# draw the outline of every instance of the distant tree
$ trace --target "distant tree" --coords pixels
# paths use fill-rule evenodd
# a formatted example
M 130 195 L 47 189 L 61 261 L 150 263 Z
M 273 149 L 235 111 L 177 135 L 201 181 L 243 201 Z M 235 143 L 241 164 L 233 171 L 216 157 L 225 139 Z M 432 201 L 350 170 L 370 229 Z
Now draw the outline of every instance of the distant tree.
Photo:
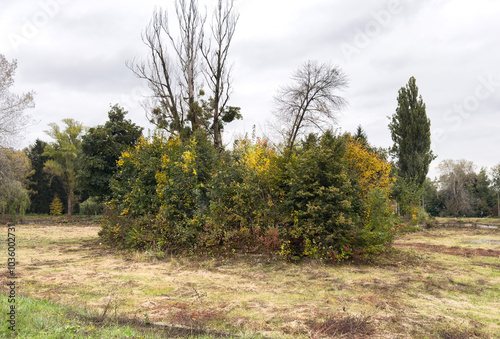
M 425 210 L 429 215 L 437 217 L 440 216 L 440 213 L 445 210 L 445 204 L 443 199 L 442 194 L 439 190 L 439 184 L 438 180 L 432 180 L 428 178 L 424 181 L 423 190 L 423 199 Z
M 498 164 L 491 169 L 492 181 L 492 186 L 497 195 L 497 213 L 499 218 L 500 216 L 500 164 Z
M 30 179 L 29 188 L 31 196 L 31 200 L 30 211 L 37 213 L 44 213 L 48 214 L 49 210 L 47 201 L 51 201 L 50 192 L 50 185 L 49 180 L 45 172 L 43 172 L 44 163 L 48 160 L 48 157 L 41 156 L 47 143 L 38 139 L 37 139 L 34 144 L 23 150 L 30 160 L 34 172 Z
M 411 77 L 407 85 L 399 90 L 398 101 L 398 106 L 395 113 L 392 117 L 389 126 L 393 142 L 391 152 L 395 158 L 398 177 L 396 195 L 401 204 L 403 214 L 408 214 L 411 207 L 417 205 L 421 195 L 424 182 L 427 176 L 430 164 L 435 158 L 430 148 L 431 144 L 430 121 L 427 117 L 426 112 L 426 107 L 421 95 L 419 96 L 415 78 Z
M 298 70 L 293 73 L 292 78 L 293 84 L 281 88 L 275 97 L 276 107 L 275 115 L 279 122 L 284 125 L 284 130 L 286 141 L 286 148 L 290 150 L 293 148 L 298 137 L 311 129 L 318 129 L 322 131 L 330 128 L 335 119 L 335 113 L 341 110 L 346 105 L 346 100 L 333 92 L 344 89 L 347 85 L 347 78 L 341 70 L 327 63 L 320 64 L 315 61 L 308 61 L 301 66 Z
M 8 158 L 10 162 L 10 168 L 12 172 L 12 178 L 15 180 L 20 182 L 24 187 L 28 187 L 29 179 L 33 172 L 31 167 L 31 163 L 28 157 L 22 151 L 10 149 L 5 149 Z
M 98 201 L 97 197 L 91 197 L 79 204 L 80 212 L 79 210 L 80 215 L 85 215 L 89 216 L 96 215 L 101 215 L 104 209 L 105 205 L 104 203 Z
M 62 214 L 63 210 L 63 205 L 61 201 L 58 196 L 55 196 L 50 205 L 50 214 L 58 216 Z
M 470 216 L 473 211 L 473 197 L 471 193 L 472 188 L 475 181 L 476 175 L 473 162 L 462 159 L 460 160 L 445 160 L 441 162 L 438 168 L 441 173 L 439 179 L 447 214 L 451 216 L 459 217 L 464 216 Z
M 30 201 L 27 189 L 28 178 L 32 174 L 30 161 L 27 156 L 21 151 L 15 151 L 12 149 L 0 147 L 0 211 L 2 214 L 7 213 L 14 215 L 20 214 L 23 215 L 29 206 Z
M 354 139 L 360 142 L 364 145 L 368 145 L 368 139 L 367 135 L 365 131 L 360 124 L 359 126 L 358 124 L 356 131 L 357 132 L 353 135 Z
M 3 214 L 8 213 L 15 216 L 19 214 L 23 215 L 29 206 L 30 201 L 28 192 L 22 185 L 19 181 L 11 180 L 5 180 L 0 184 L 0 188 L 2 192 L 0 195 L 0 210 Z
M 212 133 L 214 141 L 214 147 L 218 150 L 222 150 L 222 135 L 223 125 L 228 123 L 236 119 L 241 119 L 240 108 L 227 105 L 231 94 L 231 75 L 230 68 L 228 64 L 228 56 L 229 50 L 235 31 L 239 15 L 234 12 L 234 0 L 218 0 L 213 14 L 213 18 L 210 27 L 211 35 L 206 39 L 201 39 L 201 53 L 205 62 L 203 66 L 204 75 L 211 93 L 211 97 L 209 106 L 212 124 L 207 131 Z
M 49 204 L 57 194 L 64 201 L 66 198 L 66 194 L 62 184 L 61 178 L 57 177 L 51 180 L 48 174 L 43 170 L 45 163 L 50 158 L 43 155 L 47 142 L 37 139 L 33 145 L 31 145 L 23 150 L 28 157 L 31 163 L 33 173 L 30 177 L 28 189 L 30 192 L 31 203 L 29 209 L 29 213 L 45 214 L 49 214 L 50 210 Z M 63 202 L 63 209 L 65 207 Z
M 49 158 L 44 165 L 44 171 L 49 174 L 51 178 L 57 177 L 61 178 L 65 189 L 67 193 L 67 210 L 68 216 L 72 216 L 72 209 L 75 202 L 75 191 L 78 175 L 81 169 L 82 152 L 81 149 L 82 135 L 85 130 L 82 124 L 72 119 L 63 119 L 63 123 L 67 126 L 61 131 L 60 127 L 54 123 L 48 125 L 52 128 L 45 132 L 56 141 L 47 144 L 44 151 L 43 156 L 48 156 Z
M 91 128 L 88 131 L 82 138 L 82 147 L 83 157 L 82 168 L 80 174 L 81 186 L 92 196 L 98 197 L 102 201 L 107 200 L 111 193 L 110 182 L 111 178 L 117 167 L 117 161 L 123 152 L 135 145 L 137 141 L 142 134 L 142 128 L 133 123 L 125 118 L 127 111 L 115 104 L 108 113 L 108 121 L 103 125 Z
M 490 180 L 488 177 L 487 172 L 485 168 L 481 168 L 481 170 L 476 175 L 471 189 L 473 214 L 477 217 L 484 217 L 490 215 L 493 207 L 495 198 L 494 193 L 490 188 L 491 184 Z
M 29 92 L 19 95 L 10 92 L 10 87 L 12 87 L 14 83 L 14 77 L 17 66 L 17 62 L 15 60 L 10 62 L 0 53 L 0 145 L 4 146 L 21 131 L 27 126 L 31 119 L 32 118 L 25 114 L 25 110 L 34 107 L 34 99 L 33 101 L 34 92 Z

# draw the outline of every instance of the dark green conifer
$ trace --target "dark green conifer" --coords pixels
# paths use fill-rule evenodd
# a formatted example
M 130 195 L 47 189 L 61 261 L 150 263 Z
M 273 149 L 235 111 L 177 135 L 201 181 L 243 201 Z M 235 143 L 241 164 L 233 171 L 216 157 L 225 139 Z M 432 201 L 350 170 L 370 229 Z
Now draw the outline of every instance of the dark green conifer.
M 415 78 L 411 77 L 407 85 L 399 90 L 398 101 L 398 106 L 395 113 L 392 117 L 389 126 L 394 144 L 391 151 L 396 161 L 398 180 L 396 191 L 396 195 L 402 204 L 403 212 L 412 205 L 417 205 L 421 195 L 421 191 L 429 170 L 429 165 L 435 158 L 431 149 L 431 142 L 430 121 L 427 116 L 426 111 L 426 107 L 421 95 L 419 96 Z

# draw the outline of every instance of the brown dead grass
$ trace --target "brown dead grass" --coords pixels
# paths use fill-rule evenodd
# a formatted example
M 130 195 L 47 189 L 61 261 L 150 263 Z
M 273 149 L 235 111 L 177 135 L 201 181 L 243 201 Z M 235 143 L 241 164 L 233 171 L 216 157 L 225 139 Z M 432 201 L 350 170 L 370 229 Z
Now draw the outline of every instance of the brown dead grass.
M 116 251 L 101 244 L 97 234 L 99 226 L 77 225 L 18 225 L 16 231 L 18 250 L 17 254 L 20 289 L 22 294 L 67 305 L 76 305 L 95 310 L 97 314 L 124 319 L 145 319 L 145 314 L 151 322 L 196 330 L 215 329 L 232 332 L 258 333 L 266 337 L 285 338 L 335 337 L 344 338 L 383 338 L 412 337 L 441 338 L 451 333 L 472 333 L 479 338 L 493 338 L 500 330 L 500 315 L 496 312 L 500 307 L 500 276 L 497 250 L 485 242 L 484 247 L 466 248 L 462 244 L 484 238 L 500 240 L 499 233 L 474 230 L 434 230 L 406 235 L 396 242 L 394 249 L 376 259 L 336 266 L 310 261 L 292 264 L 264 255 L 236 256 L 232 258 L 186 258 L 171 256 L 158 260 L 153 254 Z M 3 275 L 0 282 L 4 293 L 7 276 Z M 0 260 L 5 260 L 6 249 L 1 247 Z M 461 323 L 461 328 L 441 325 Z
M 329 316 L 326 320 L 319 322 L 312 322 L 310 325 L 310 334 L 311 338 L 367 338 L 371 336 L 375 333 L 375 328 L 369 318 L 361 315 L 357 316 Z
M 471 257 L 476 256 L 486 256 L 500 258 L 500 250 L 484 249 L 483 248 L 469 249 L 457 246 L 450 247 L 443 245 L 436 245 L 421 243 L 402 243 L 397 246 L 402 247 L 409 247 L 415 249 L 420 252 L 431 252 L 461 256 Z

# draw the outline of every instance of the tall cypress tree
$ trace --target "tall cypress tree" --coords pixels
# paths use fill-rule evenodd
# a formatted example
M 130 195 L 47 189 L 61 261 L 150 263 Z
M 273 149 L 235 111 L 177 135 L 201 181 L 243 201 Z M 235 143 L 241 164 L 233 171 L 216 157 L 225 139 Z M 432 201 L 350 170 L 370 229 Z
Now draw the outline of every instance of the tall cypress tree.
M 44 164 L 50 157 L 42 155 L 47 144 L 46 142 L 39 139 L 37 139 L 34 144 L 24 149 L 25 154 L 27 155 L 31 162 L 33 173 L 30 177 L 29 187 L 31 203 L 29 210 L 28 208 L 29 213 L 44 214 L 48 214 L 50 210 L 49 206 L 54 197 L 57 195 L 63 199 L 67 198 L 60 178 L 55 178 L 51 181 L 47 173 L 43 171 Z
M 37 139 L 34 144 L 24 150 L 31 162 L 34 173 L 30 178 L 29 189 L 31 193 L 31 204 L 29 209 L 30 213 L 49 214 L 49 204 L 51 200 L 49 179 L 43 169 L 44 164 L 48 159 L 48 157 L 42 155 L 47 142 Z
M 425 179 L 426 179 L 430 164 L 435 157 L 430 148 L 431 144 L 430 121 L 426 114 L 426 107 L 421 95 L 419 96 L 415 78 L 411 77 L 407 85 L 399 90 L 398 101 L 398 106 L 395 113 L 392 117 L 389 126 L 394 144 L 391 151 L 396 161 L 398 179 L 396 191 L 396 196 L 401 204 L 403 214 L 407 214 L 412 205 L 417 205 L 419 200 Z

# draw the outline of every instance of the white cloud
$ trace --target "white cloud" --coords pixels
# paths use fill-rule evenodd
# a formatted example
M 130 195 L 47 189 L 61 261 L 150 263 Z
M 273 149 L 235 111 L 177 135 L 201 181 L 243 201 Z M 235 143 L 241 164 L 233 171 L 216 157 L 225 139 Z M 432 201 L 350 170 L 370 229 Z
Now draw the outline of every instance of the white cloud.
M 351 132 L 360 124 L 367 130 L 370 141 L 376 145 L 388 147 L 391 143 L 387 117 L 396 110 L 398 89 L 406 84 L 410 76 L 415 76 L 434 130 L 439 130 L 447 137 L 434 145 L 440 160 L 451 158 L 465 158 L 486 166 L 500 161 L 498 142 L 500 87 L 494 89 L 488 98 L 480 100 L 480 105 L 458 124 L 453 105 L 463 104 L 473 96 L 482 76 L 500 80 L 498 65 L 500 57 L 497 35 L 499 28 L 500 4 L 492 0 L 467 1 L 411 0 L 333 2 L 329 0 L 301 1 L 236 0 L 240 18 L 230 56 L 233 62 L 234 92 L 231 104 L 241 107 L 245 119 L 227 127 L 226 141 L 236 134 L 251 133 L 252 125 L 264 126 L 273 108 L 273 97 L 279 87 L 288 83 L 291 74 L 304 60 L 315 59 L 338 64 L 350 78 L 350 87 L 344 94 L 350 104 L 339 120 L 339 127 Z M 29 0 L 6 2 L 0 14 L 0 51 L 9 59 L 18 58 L 16 88 L 20 91 L 35 90 L 37 107 L 30 113 L 41 122 L 30 130 L 24 146 L 38 138 L 46 139 L 42 131 L 47 124 L 68 117 L 79 120 L 89 126 L 105 122 L 109 105 L 118 102 L 131 110 L 129 118 L 147 127 L 144 113 L 138 103 L 145 87 L 125 66 L 125 61 L 147 55 L 140 36 L 155 6 L 172 6 L 173 2 L 155 1 L 120 1 Z M 13 34 L 22 36 L 31 22 L 38 30 L 15 49 L 11 42 Z M 346 58 L 345 45 L 355 46 L 355 53 Z M 57 3 L 60 7 L 45 11 L 42 4 Z M 213 1 L 198 1 L 210 7 Z M 49 19 L 45 22 L 41 13 L 47 13 Z

